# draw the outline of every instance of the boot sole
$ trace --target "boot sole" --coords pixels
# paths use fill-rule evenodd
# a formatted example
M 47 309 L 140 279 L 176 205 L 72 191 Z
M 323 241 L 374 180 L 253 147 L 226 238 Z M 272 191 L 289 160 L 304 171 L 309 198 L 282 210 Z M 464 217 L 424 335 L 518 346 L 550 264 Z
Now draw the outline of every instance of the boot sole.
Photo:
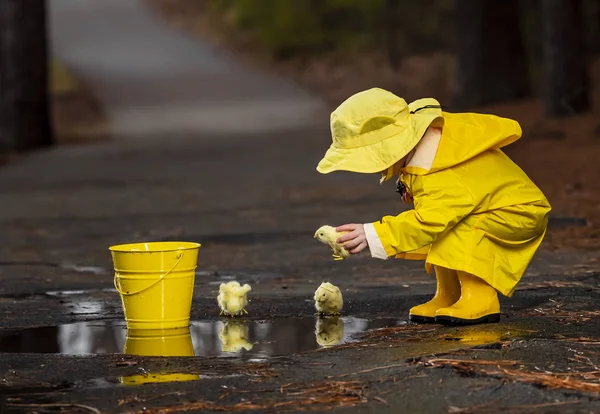
M 430 317 L 418 315 L 409 315 L 409 321 L 417 323 L 435 323 L 435 317 Z
M 445 325 L 456 325 L 460 326 L 490 323 L 496 323 L 500 321 L 500 313 L 487 315 L 477 319 L 467 319 L 459 318 L 448 316 L 435 316 L 435 322 Z

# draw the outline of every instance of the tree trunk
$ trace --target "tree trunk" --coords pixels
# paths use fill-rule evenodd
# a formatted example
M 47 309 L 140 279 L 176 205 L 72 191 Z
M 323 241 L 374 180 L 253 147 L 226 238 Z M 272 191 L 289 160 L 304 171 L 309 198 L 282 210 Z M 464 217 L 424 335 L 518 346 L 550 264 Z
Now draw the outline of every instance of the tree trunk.
M 544 28 L 543 33 L 544 39 L 543 43 L 544 91 L 543 95 L 544 103 L 544 114 L 550 117 L 565 116 L 583 112 L 590 108 L 589 85 L 586 56 L 582 36 L 582 6 L 580 0 L 543 0 L 542 5 L 542 11 Z
M 457 86 L 454 96 L 453 107 L 461 109 L 518 99 L 529 96 L 531 92 L 525 47 L 521 34 L 519 0 L 507 0 L 500 2 L 496 0 L 457 0 L 455 13 L 458 34 L 458 63 Z
M 52 144 L 53 139 L 51 130 L 48 95 L 48 61 L 46 33 L 46 19 L 45 0 L 0 0 L 0 151 L 27 150 Z

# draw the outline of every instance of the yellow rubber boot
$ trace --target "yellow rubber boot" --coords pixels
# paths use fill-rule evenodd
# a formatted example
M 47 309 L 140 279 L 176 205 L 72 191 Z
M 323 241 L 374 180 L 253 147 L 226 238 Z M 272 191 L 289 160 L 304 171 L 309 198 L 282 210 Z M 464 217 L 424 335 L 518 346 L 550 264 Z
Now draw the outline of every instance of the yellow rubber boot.
M 480 278 L 465 272 L 458 272 L 458 276 L 461 286 L 461 295 L 459 300 L 451 306 L 442 308 L 437 310 L 435 318 L 435 322 L 447 325 L 469 325 L 485 323 L 492 323 L 500 321 L 500 306 L 496 290 Z
M 420 323 L 435 322 L 436 311 L 441 308 L 450 306 L 458 300 L 461 294 L 459 278 L 456 271 L 435 265 L 435 272 L 437 284 L 436 293 L 434 297 L 429 301 L 423 304 L 411 308 L 409 312 L 409 321 Z

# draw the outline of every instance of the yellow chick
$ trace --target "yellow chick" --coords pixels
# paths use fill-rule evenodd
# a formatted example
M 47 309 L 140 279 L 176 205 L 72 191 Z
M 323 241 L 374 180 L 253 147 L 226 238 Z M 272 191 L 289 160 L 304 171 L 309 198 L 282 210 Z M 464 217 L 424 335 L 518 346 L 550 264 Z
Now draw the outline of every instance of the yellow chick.
M 314 238 L 327 245 L 331 248 L 333 254 L 334 260 L 343 260 L 351 255 L 349 251 L 345 249 L 343 245 L 337 242 L 336 240 L 347 232 L 337 232 L 333 226 L 325 225 L 318 229 L 315 233 Z
M 245 323 L 228 321 L 223 326 L 218 335 L 221 343 L 222 352 L 239 352 L 242 348 L 248 351 L 253 348 L 253 344 L 248 341 L 248 328 Z
M 344 324 L 337 316 L 332 318 L 318 318 L 315 328 L 315 334 L 317 343 L 321 346 L 326 347 L 337 345 L 342 341 L 344 334 Z
M 221 310 L 220 315 L 227 315 L 232 316 L 240 315 L 248 312 L 244 309 L 248 305 L 247 293 L 251 291 L 251 286 L 245 283 L 242 287 L 238 281 L 233 281 L 226 283 L 221 283 L 217 300 L 219 306 Z
M 340 312 L 343 306 L 343 298 L 340 289 L 336 286 L 328 282 L 323 282 L 316 291 L 314 295 L 315 305 L 318 315 L 340 315 Z

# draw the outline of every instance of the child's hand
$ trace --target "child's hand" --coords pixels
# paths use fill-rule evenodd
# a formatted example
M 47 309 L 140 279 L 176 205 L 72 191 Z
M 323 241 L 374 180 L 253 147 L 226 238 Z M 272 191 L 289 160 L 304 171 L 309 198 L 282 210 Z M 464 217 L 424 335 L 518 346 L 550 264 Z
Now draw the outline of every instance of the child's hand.
M 412 204 L 413 202 L 413 198 L 409 191 L 399 179 L 397 182 L 397 188 L 396 190 L 401 196 L 402 201 L 406 204 Z
M 346 224 L 336 228 L 336 231 L 341 232 L 349 232 L 341 237 L 336 241 L 339 243 L 344 244 L 344 247 L 352 254 L 358 254 L 368 246 L 363 224 Z
M 412 195 L 405 191 L 402 195 L 402 199 L 405 204 L 412 204 L 414 200 L 413 199 Z

